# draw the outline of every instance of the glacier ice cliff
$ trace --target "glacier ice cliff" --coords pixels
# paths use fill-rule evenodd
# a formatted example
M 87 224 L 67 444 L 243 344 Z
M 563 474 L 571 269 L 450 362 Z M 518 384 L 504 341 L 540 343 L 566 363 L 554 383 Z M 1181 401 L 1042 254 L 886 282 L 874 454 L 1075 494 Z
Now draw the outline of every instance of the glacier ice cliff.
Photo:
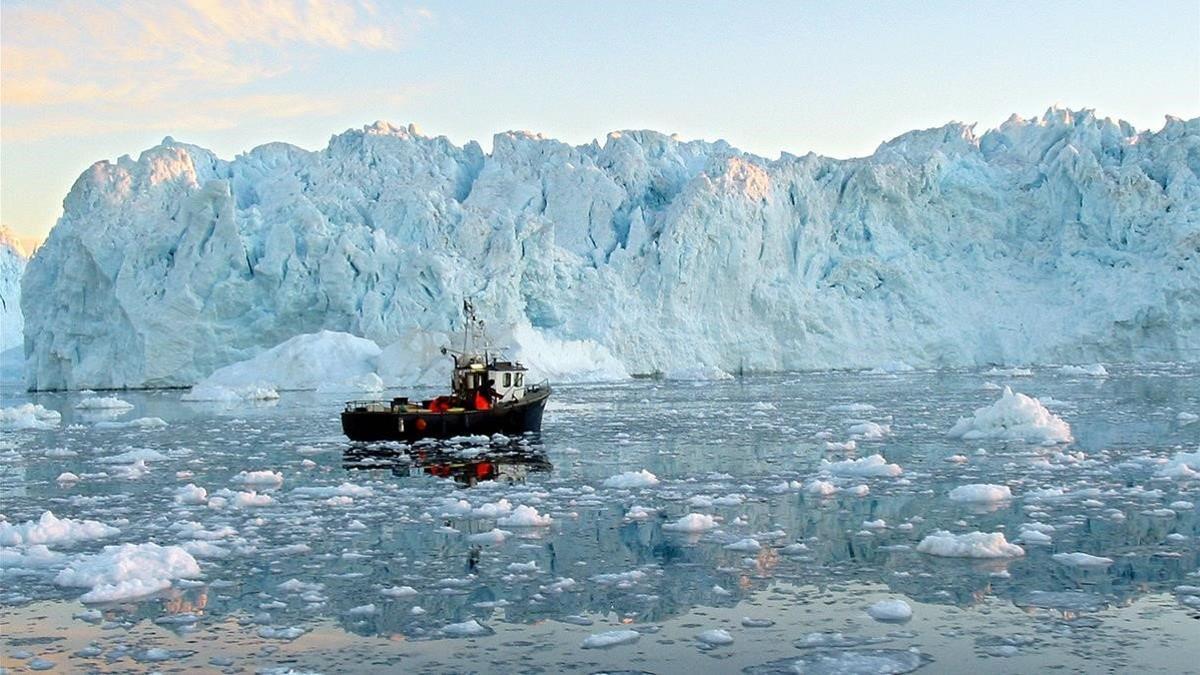
M 462 298 L 472 298 L 494 331 L 525 346 L 572 340 L 634 372 L 721 368 L 726 371 L 869 367 L 901 362 L 920 367 L 1041 362 L 1200 360 L 1200 120 L 1170 119 L 1154 133 L 1084 111 L 1053 109 L 1034 119 L 1013 118 L 984 134 L 963 123 L 908 133 L 882 144 L 870 157 L 842 160 L 810 155 L 763 159 L 719 142 L 684 141 L 651 131 L 613 132 L 601 143 L 574 146 L 521 131 L 497 134 L 490 155 L 474 142 L 461 146 L 382 122 L 335 136 L 322 151 L 269 143 L 230 160 L 170 138 L 139 156 L 96 163 L 81 175 L 64 201 L 64 213 L 28 266 L 23 283 L 27 383 L 37 389 L 186 385 L 298 335 L 330 330 L 366 337 L 380 345 L 420 345 L 422 353 L 457 327 Z
M 20 243 L 8 228 L 0 226 L 0 382 L 13 382 L 20 381 L 22 377 L 24 324 L 20 301 L 21 293 L 21 280 L 27 264 L 27 255 Z

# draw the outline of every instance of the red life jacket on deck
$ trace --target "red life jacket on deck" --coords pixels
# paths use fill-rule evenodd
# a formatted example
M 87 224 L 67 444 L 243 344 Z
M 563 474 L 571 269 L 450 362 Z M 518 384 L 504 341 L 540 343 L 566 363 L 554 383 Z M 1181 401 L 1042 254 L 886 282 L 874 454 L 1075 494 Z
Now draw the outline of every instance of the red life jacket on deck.
M 489 410 L 491 406 L 489 399 L 481 392 L 476 391 L 474 399 L 475 410 Z

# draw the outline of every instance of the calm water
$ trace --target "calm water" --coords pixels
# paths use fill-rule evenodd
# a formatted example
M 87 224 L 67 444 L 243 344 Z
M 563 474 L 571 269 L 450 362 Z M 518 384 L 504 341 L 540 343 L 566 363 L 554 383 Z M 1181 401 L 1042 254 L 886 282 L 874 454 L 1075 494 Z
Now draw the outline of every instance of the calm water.
M 234 407 L 179 402 L 179 392 L 122 393 L 136 408 L 117 417 L 74 410 L 82 395 L 5 396 L 3 407 L 31 400 L 63 413 L 59 429 L 0 435 L 0 511 L 11 524 L 32 520 L 48 509 L 61 518 L 93 519 L 120 529 L 116 536 L 49 547 L 65 558 L 44 568 L 16 565 L 0 572 L 0 665 L 18 672 L 35 665 L 79 672 L 188 669 L 445 672 L 590 672 L 618 669 L 655 672 L 782 672 L 797 662 L 809 672 L 847 672 L 858 666 L 886 672 L 1027 672 L 1054 667 L 1072 671 L 1200 672 L 1200 582 L 1200 481 L 1160 478 L 1158 462 L 1200 445 L 1200 423 L 1185 424 L 1178 412 L 1200 413 L 1200 372 L 1193 366 L 1113 368 L 1110 378 L 1070 377 L 1051 368 L 1017 379 L 978 373 L 834 374 L 758 377 L 715 383 L 634 382 L 618 385 L 558 387 L 541 437 L 479 447 L 405 449 L 353 446 L 340 436 L 337 396 L 287 392 L 277 404 Z M 86 606 L 77 599 L 87 588 L 60 588 L 53 580 L 64 564 L 113 544 L 146 542 L 189 547 L 203 574 L 143 600 Z M 988 380 L 1053 401 L 1047 406 L 1070 423 L 1076 442 L 1056 449 L 995 441 L 962 442 L 945 436 L 954 421 L 998 397 Z M 1013 542 L 1028 522 L 1053 526 L 1050 544 L 1025 544 L 1026 556 L 1000 560 L 949 559 L 915 552 L 916 544 L 933 530 L 1002 532 Z M 838 480 L 845 490 L 824 498 L 803 490 L 822 462 L 877 454 L 904 467 L 901 476 Z M 190 482 L 209 492 L 256 490 L 272 498 L 265 506 L 226 504 L 177 504 L 176 489 Z M 952 502 L 947 492 L 971 482 L 1008 485 L 1014 499 L 984 506 Z M 547 527 L 504 526 L 508 537 L 476 536 L 496 528 L 496 513 L 521 504 L 553 519 Z M 875 601 L 899 598 L 913 606 L 906 623 L 875 622 L 864 610 Z M 864 419 L 891 427 L 881 440 L 859 440 L 854 451 L 826 447 L 850 439 L 849 426 Z M 659 477 L 655 486 L 630 489 L 604 487 L 609 476 L 644 469 Z M 690 512 L 717 517 L 716 528 L 689 534 L 662 527 Z M 637 640 L 601 650 L 580 647 L 592 635 L 632 628 Z M 247 487 L 230 482 L 240 471 L 280 471 L 281 487 Z M 163 455 L 132 471 L 103 459 L 138 448 Z M 1112 558 L 1108 566 L 1078 567 L 1051 558 L 1065 551 Z M 158 416 L 166 427 L 137 430 L 99 423 Z M 711 646 L 696 637 L 713 629 L 725 629 L 733 643 Z M 83 476 L 76 485 L 55 482 L 64 470 Z M 462 623 L 480 635 L 459 637 Z

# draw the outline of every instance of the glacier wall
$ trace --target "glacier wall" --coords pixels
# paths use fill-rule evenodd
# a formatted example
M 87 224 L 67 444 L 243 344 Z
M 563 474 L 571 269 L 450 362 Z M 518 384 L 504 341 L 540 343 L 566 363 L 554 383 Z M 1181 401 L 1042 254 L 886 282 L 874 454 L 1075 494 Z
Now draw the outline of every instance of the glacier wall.
M 488 155 L 474 141 L 463 146 L 383 123 L 339 134 L 318 152 L 274 142 L 227 161 L 200 147 L 167 140 L 138 157 L 96 163 L 79 178 L 64 201 L 64 214 L 28 266 L 23 285 L 27 382 L 34 389 L 186 385 L 298 334 L 340 330 L 386 345 L 434 342 L 457 326 L 462 298 L 472 298 L 495 332 L 589 342 L 636 373 L 716 366 L 728 371 L 867 367 L 897 361 L 928 368 L 993 363 L 1200 360 L 1200 120 L 1169 119 L 1161 131 L 1145 133 L 1086 111 L 1051 109 L 1036 119 L 1013 118 L 982 135 L 962 123 L 908 133 L 881 145 L 871 157 L 843 161 L 809 154 L 766 160 L 719 142 L 682 141 L 651 131 L 613 132 L 604 141 L 576 147 L 529 133 L 498 133 Z
M 20 243 L 8 228 L 0 226 L 0 353 L 23 345 L 24 324 L 20 301 L 21 295 L 21 280 L 27 264 L 28 257 Z

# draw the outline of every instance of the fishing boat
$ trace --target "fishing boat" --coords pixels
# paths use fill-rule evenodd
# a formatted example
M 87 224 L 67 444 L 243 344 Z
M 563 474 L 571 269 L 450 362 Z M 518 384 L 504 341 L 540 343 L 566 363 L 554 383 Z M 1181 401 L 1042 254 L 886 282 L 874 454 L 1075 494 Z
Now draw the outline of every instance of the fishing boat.
M 476 317 L 472 303 L 464 302 L 464 336 L 461 350 L 442 348 L 442 353 L 453 359 L 450 394 L 423 400 L 412 400 L 408 397 L 395 397 L 390 400 L 348 401 L 341 415 L 343 433 L 353 441 L 392 441 L 413 442 L 425 439 L 441 439 L 463 436 L 502 434 L 508 436 L 540 431 L 543 413 L 552 389 L 548 382 L 528 383 L 528 369 L 518 362 L 504 359 L 487 344 L 483 322 Z

